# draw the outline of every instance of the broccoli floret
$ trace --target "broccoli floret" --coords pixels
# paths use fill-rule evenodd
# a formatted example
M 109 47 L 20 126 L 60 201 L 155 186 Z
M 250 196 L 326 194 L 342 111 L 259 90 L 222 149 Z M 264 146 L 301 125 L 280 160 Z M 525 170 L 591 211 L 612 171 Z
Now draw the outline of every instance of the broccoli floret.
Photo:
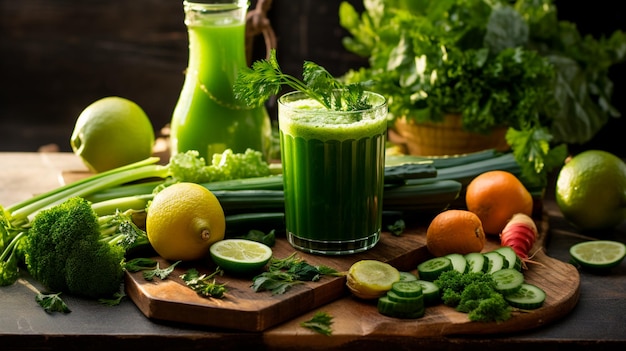
M 37 280 L 50 290 L 57 292 L 65 292 L 88 297 L 98 297 L 109 296 L 118 291 L 122 282 L 123 272 L 122 262 L 124 258 L 124 249 L 100 241 L 100 228 L 97 217 L 89 202 L 79 197 L 73 197 L 58 205 L 40 212 L 36 215 L 28 232 L 25 260 L 29 273 Z
M 511 308 L 501 294 L 496 293 L 487 298 L 480 300 L 477 307 L 468 313 L 468 318 L 472 321 L 480 321 L 485 322 L 494 321 L 498 322 L 508 320 L 511 316 Z
M 177 154 L 171 157 L 168 167 L 173 180 L 177 182 L 186 181 L 184 182 L 204 183 L 234 179 L 258 177 L 270 175 L 270 171 L 269 164 L 264 160 L 261 152 L 252 149 L 248 149 L 243 153 L 234 153 L 230 148 L 221 153 L 217 153 L 212 156 L 211 164 L 207 165 L 205 159 L 199 156 L 198 150 L 191 150 Z
M 461 312 L 468 313 L 468 318 L 473 321 L 503 321 L 510 318 L 511 308 L 501 294 L 495 289 L 495 285 L 490 275 L 482 272 L 463 273 L 453 270 L 442 273 L 434 282 L 442 292 L 442 300 L 445 305 L 455 307 L 457 311 Z

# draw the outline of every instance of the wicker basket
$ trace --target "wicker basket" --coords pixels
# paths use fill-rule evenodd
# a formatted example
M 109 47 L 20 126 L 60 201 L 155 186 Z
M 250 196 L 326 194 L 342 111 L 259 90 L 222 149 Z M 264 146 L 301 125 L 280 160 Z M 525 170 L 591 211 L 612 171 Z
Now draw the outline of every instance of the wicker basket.
M 490 134 L 483 134 L 467 131 L 462 128 L 461 115 L 450 114 L 445 116 L 443 122 L 432 123 L 428 122 L 424 123 L 417 123 L 413 121 L 402 118 L 397 119 L 394 126 L 394 131 L 400 136 L 401 142 L 406 146 L 408 153 L 413 155 L 430 156 L 453 155 L 469 153 L 489 149 L 495 149 L 501 151 L 505 151 L 510 148 L 505 139 L 506 127 L 494 129 Z

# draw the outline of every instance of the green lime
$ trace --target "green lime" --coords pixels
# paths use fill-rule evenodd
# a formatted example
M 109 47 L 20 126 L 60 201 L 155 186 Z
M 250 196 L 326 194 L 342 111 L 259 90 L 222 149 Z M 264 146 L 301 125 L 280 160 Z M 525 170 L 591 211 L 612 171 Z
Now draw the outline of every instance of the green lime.
M 135 103 L 127 99 L 119 97 L 107 97 L 96 101 L 86 107 L 78 117 L 70 140 L 70 144 L 75 154 L 80 157 L 88 168 L 93 172 L 101 172 L 146 159 L 152 155 L 152 150 L 155 140 L 154 131 L 150 120 L 143 110 Z
M 224 239 L 211 245 L 209 251 L 214 263 L 216 264 L 227 272 L 236 273 L 248 273 L 260 270 L 265 266 L 272 256 L 272 249 L 268 246 L 262 243 L 254 241 L 242 239 Z
M 555 192 L 557 203 L 565 219 L 582 230 L 601 230 L 614 228 L 626 219 L 626 164 L 618 157 L 608 152 L 597 150 L 587 150 L 575 156 L 563 166 L 558 175 Z
M 607 240 L 598 240 L 594 241 L 582 242 L 572 246 L 569 251 L 574 261 L 580 264 L 581 266 L 591 268 L 610 268 L 619 265 L 626 255 L 626 245 L 620 242 Z

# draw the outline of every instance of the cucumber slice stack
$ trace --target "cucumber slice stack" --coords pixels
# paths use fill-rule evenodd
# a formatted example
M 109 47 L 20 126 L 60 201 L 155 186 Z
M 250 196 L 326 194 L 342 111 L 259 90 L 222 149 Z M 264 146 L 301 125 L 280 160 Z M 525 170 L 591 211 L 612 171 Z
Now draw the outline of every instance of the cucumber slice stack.
M 378 298 L 377 309 L 382 314 L 391 317 L 405 319 L 413 319 L 422 317 L 425 312 L 424 296 L 422 286 L 417 280 L 411 280 L 407 281 L 399 281 L 393 284 L 391 288 L 385 295 Z

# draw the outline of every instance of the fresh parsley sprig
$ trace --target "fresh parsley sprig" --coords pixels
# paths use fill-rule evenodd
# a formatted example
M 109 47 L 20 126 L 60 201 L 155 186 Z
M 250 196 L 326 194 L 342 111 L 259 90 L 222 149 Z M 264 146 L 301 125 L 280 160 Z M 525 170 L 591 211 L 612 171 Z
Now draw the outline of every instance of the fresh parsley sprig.
M 250 106 L 259 106 L 265 103 L 270 97 L 279 93 L 281 89 L 285 85 L 303 93 L 317 101 L 329 110 L 356 111 L 365 109 L 371 106 L 367 101 L 362 83 L 356 83 L 344 84 L 331 75 L 326 69 L 310 61 L 305 61 L 303 65 L 303 81 L 291 75 L 283 73 L 277 60 L 275 48 L 270 52 L 269 59 L 259 60 L 253 63 L 251 69 L 244 69 L 239 72 L 233 87 L 234 97 Z

